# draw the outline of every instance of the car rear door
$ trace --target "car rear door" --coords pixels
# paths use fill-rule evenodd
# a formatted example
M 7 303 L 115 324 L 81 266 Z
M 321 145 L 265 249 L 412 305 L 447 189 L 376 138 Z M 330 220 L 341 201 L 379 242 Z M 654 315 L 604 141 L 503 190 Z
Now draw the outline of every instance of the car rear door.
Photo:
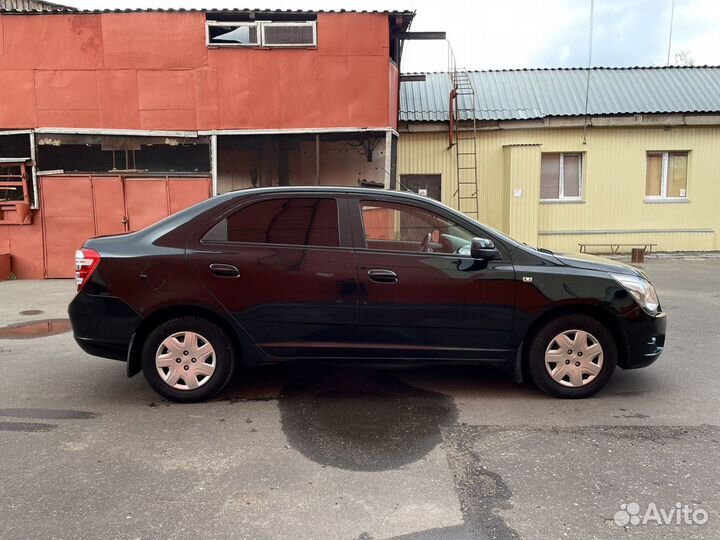
M 334 356 L 354 343 L 358 312 L 358 291 L 354 258 L 349 228 L 346 224 L 346 200 L 341 196 L 313 194 L 289 194 L 285 193 L 248 198 L 206 226 L 207 230 L 188 249 L 188 262 L 202 282 L 252 338 L 266 353 L 281 357 L 301 357 Z
M 428 358 L 504 360 L 509 352 L 515 301 L 514 270 L 508 254 L 501 250 L 502 257 L 498 260 L 482 261 L 472 259 L 469 254 L 469 240 L 484 233 L 459 226 L 430 206 L 424 206 L 414 201 L 398 203 L 398 197 L 354 195 L 348 199 L 352 221 L 359 281 L 361 289 L 358 333 L 359 345 L 368 356 L 417 359 Z M 428 251 L 421 251 L 421 245 L 430 233 Z

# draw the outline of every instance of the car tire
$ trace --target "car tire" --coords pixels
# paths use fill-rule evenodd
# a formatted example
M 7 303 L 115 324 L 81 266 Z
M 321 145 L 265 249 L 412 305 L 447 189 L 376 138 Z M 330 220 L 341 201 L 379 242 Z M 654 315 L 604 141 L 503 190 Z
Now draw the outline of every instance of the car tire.
M 204 318 L 187 316 L 175 318 L 162 323 L 150 332 L 143 345 L 141 356 L 142 370 L 147 381 L 156 392 L 168 400 L 184 403 L 204 401 L 216 394 L 226 385 L 232 376 L 234 365 L 232 346 L 229 338 L 222 328 Z
M 531 377 L 536 386 L 548 394 L 561 398 L 584 398 L 593 395 L 607 384 L 617 364 L 617 344 L 613 335 L 603 323 L 589 316 L 580 314 L 570 314 L 556 318 L 545 325 L 535 334 L 528 348 L 528 366 Z

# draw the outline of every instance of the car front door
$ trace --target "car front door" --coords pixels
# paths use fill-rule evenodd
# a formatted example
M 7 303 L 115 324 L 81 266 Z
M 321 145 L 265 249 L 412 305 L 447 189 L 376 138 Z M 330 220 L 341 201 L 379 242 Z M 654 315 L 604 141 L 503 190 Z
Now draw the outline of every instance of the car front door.
M 358 293 L 355 264 L 349 230 L 342 221 L 346 202 L 343 197 L 286 194 L 248 199 L 220 217 L 188 247 L 188 261 L 197 276 L 257 344 L 266 352 L 278 357 L 333 356 L 355 343 L 355 327 L 358 315 Z
M 475 260 L 470 255 L 470 240 L 484 233 L 457 224 L 431 206 L 416 201 L 402 202 L 379 194 L 373 197 L 353 196 L 348 201 L 353 227 L 353 234 L 360 287 L 360 307 L 358 331 L 359 346 L 366 355 L 381 358 L 398 358 L 417 359 L 428 358 L 504 360 L 509 352 L 515 301 L 514 270 L 508 254 L 502 249 L 497 260 Z

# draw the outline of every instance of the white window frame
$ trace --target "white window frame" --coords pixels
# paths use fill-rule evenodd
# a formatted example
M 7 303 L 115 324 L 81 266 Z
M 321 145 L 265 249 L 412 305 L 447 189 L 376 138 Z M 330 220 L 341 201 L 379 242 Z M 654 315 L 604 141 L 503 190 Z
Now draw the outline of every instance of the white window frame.
M 558 198 L 541 198 L 540 200 L 544 202 L 583 201 L 583 191 L 584 183 L 583 172 L 584 154 L 581 152 L 545 152 L 542 154 L 559 154 L 560 159 L 559 168 L 559 193 Z M 574 156 L 578 156 L 578 196 L 564 196 L 564 157 L 567 155 Z
M 260 29 L 262 46 L 269 48 L 313 48 L 317 46 L 317 30 L 316 21 L 304 21 L 300 22 L 294 21 L 260 21 Z M 311 44 L 266 44 L 265 33 L 265 28 L 268 26 L 310 26 L 313 30 L 312 34 L 313 36 Z
M 206 33 L 206 46 L 209 48 L 222 48 L 231 47 L 254 48 L 261 47 L 261 38 L 260 29 L 257 22 L 228 22 L 207 20 L 205 29 Z M 257 39 L 256 43 L 248 43 L 246 44 L 233 42 L 223 43 L 211 42 L 209 27 L 232 27 L 236 28 L 245 27 L 257 27 Z
M 686 201 L 688 197 L 689 167 L 689 158 L 690 152 L 683 150 L 675 150 L 671 151 L 646 151 L 646 173 L 645 200 L 650 202 L 657 201 Z M 686 168 L 686 181 L 685 194 L 680 196 L 667 196 L 668 171 L 670 154 L 679 154 L 682 153 L 686 154 L 687 165 Z M 660 195 L 647 195 L 647 177 L 648 157 L 651 155 L 657 155 L 662 154 L 661 177 L 661 190 Z
M 309 21 L 264 21 L 260 20 L 251 22 L 247 21 L 234 22 L 232 21 L 221 21 L 207 20 L 205 29 L 206 37 L 206 46 L 209 48 L 271 48 L 317 48 L 317 21 L 313 20 Z M 311 26 L 313 31 L 313 38 L 311 44 L 265 44 L 265 26 Z M 257 41 L 254 43 L 237 43 L 231 42 L 225 43 L 211 42 L 209 27 L 255 27 L 257 30 Z

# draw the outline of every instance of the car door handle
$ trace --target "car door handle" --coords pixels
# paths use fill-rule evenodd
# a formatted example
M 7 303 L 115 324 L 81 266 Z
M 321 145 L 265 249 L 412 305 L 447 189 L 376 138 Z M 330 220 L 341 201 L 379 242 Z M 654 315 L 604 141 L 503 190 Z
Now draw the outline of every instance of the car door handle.
M 368 276 L 374 281 L 381 283 L 398 283 L 398 277 L 396 273 L 390 270 L 382 269 L 369 269 L 368 272 Z
M 209 265 L 210 272 L 219 277 L 234 278 L 240 277 L 240 271 L 236 266 L 228 264 L 220 263 L 213 263 Z

